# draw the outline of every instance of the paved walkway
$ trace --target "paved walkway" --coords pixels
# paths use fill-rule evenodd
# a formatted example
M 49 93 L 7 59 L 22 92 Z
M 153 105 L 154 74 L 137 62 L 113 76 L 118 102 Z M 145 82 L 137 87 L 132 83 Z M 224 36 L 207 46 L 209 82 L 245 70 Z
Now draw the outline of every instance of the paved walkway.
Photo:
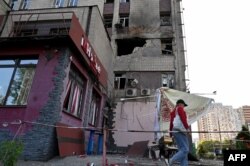
M 63 158 L 57 157 L 54 158 L 46 162 L 32 161 L 18 161 L 17 166 L 87 166 L 91 166 L 91 163 L 94 163 L 94 166 L 102 166 L 102 157 L 103 156 L 100 155 L 96 156 L 72 156 Z M 151 159 L 145 158 L 126 158 L 125 156 L 115 155 L 107 155 L 108 164 L 110 164 L 107 166 L 165 166 L 164 162 L 162 161 L 155 161 Z M 189 166 L 223 166 L 223 161 L 219 160 L 201 160 L 197 162 L 189 161 Z

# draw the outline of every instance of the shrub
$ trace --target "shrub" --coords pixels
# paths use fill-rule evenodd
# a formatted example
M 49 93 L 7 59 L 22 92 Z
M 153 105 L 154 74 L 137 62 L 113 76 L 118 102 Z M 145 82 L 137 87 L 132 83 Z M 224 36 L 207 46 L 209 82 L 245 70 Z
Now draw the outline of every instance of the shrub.
M 23 150 L 23 143 L 19 141 L 5 141 L 0 144 L 0 159 L 2 162 L 4 166 L 14 166 L 16 163 Z

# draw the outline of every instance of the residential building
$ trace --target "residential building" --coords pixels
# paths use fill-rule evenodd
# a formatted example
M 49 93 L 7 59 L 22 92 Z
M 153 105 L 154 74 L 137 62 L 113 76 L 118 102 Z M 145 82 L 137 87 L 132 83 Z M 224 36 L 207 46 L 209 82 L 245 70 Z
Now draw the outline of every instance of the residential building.
M 186 62 L 185 37 L 183 29 L 183 9 L 180 1 L 172 0 L 86 0 L 82 1 L 72 0 L 6 0 L 12 10 L 8 13 L 1 36 L 1 47 L 4 42 L 4 51 L 0 50 L 1 59 L 18 58 L 18 63 L 12 66 L 20 65 L 26 56 L 32 60 L 36 60 L 33 66 L 32 80 L 30 86 L 22 100 L 25 104 L 22 108 L 10 107 L 6 105 L 11 88 L 10 84 L 4 94 L 1 117 L 8 117 L 6 123 L 10 124 L 14 120 L 18 119 L 40 123 L 54 125 L 58 123 L 68 126 L 86 127 L 94 127 L 101 128 L 104 123 L 103 117 L 108 109 L 109 125 L 115 130 L 108 133 L 108 150 L 116 152 L 125 149 L 130 145 L 137 141 L 153 140 L 155 135 L 151 132 L 133 132 L 127 133 L 122 131 L 135 130 L 142 131 L 153 130 L 156 100 L 154 96 L 158 88 L 167 87 L 185 92 L 187 90 L 185 72 L 187 68 Z M 22 136 L 22 140 L 33 140 L 26 144 L 24 155 L 30 159 L 46 160 L 57 153 L 50 149 L 56 149 L 55 129 L 50 128 L 40 132 L 41 127 L 34 125 L 29 125 Z M 69 113 L 65 107 L 70 105 L 72 98 L 67 95 L 73 78 L 83 92 L 80 112 Z M 84 130 L 80 135 L 84 135 L 84 150 L 90 153 L 96 153 L 97 141 L 101 134 L 95 131 Z M 3 131 L 8 130 L 0 139 L 11 138 L 18 128 L 12 129 L 10 135 L 8 127 L 1 127 Z M 33 146 L 43 134 L 48 135 L 42 142 L 47 142 L 37 147 Z M 66 147 L 59 142 L 59 153 L 61 147 Z M 7 118 L 0 118 L 1 122 Z M 9 109 L 14 110 L 10 113 Z
M 201 131 L 208 131 L 203 133 L 199 133 L 199 139 L 202 140 L 218 140 L 216 141 L 232 140 L 236 138 L 237 132 L 234 131 L 240 131 L 242 126 L 245 122 L 244 122 L 242 109 L 235 109 L 234 110 L 232 106 L 224 106 L 220 103 L 214 103 L 213 105 L 205 116 L 198 120 L 198 130 Z
M 154 117 L 156 108 L 155 95 L 157 89 L 161 87 L 167 87 L 182 91 L 186 91 L 186 86 L 185 69 L 186 71 L 185 55 L 183 26 L 181 1 L 169 0 L 145 0 L 141 1 L 137 0 L 107 0 L 104 6 L 104 22 L 111 37 L 111 41 L 115 56 L 114 67 L 114 97 L 117 104 L 115 110 L 114 129 L 118 131 L 112 132 L 113 140 L 110 140 L 110 146 L 109 150 L 121 151 L 135 142 L 142 141 L 154 141 L 154 134 L 149 132 L 142 131 L 153 131 L 154 127 Z M 130 130 L 139 132 L 129 132 Z
M 7 2 L 11 9 L 4 11 L 1 9 L 0 60 L 0 133 L 0 141 L 16 139 L 21 140 L 24 144 L 23 158 L 29 160 L 47 160 L 56 155 L 60 154 L 60 156 L 85 154 L 86 152 L 90 154 L 97 153 L 97 147 L 103 146 L 98 144 L 99 137 L 102 137 L 102 129 L 105 123 L 105 114 L 111 110 L 112 101 L 113 75 L 113 51 L 110 43 L 110 39 L 104 26 L 102 16 L 103 2 L 97 0 L 93 1 L 33 0 L 12 0 Z M 99 127 L 99 131 L 95 130 Z
M 244 115 L 245 125 L 248 126 L 248 130 L 250 127 L 250 106 L 243 106 L 242 109 Z

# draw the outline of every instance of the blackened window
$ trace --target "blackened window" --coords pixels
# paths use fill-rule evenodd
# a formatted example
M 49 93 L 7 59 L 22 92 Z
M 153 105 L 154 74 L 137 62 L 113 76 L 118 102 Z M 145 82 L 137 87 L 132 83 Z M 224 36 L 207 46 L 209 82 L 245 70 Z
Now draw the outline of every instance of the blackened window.
M 1 74 L 0 81 L 0 105 L 26 105 L 29 93 L 32 83 L 35 72 L 35 68 L 38 60 L 36 59 L 0 59 L 0 76 Z
M 115 89 L 125 89 L 126 81 L 126 77 L 124 75 L 120 74 L 115 74 L 115 78 L 114 83 Z

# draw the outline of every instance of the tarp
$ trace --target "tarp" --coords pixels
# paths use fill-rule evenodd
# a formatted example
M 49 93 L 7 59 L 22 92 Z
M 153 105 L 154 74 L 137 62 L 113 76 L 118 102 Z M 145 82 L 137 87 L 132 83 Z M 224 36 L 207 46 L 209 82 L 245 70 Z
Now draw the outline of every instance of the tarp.
M 159 110 L 158 115 L 160 114 L 159 119 L 158 117 L 159 123 L 159 127 L 161 131 L 164 130 L 168 130 L 169 128 L 169 117 L 170 113 L 174 108 L 177 100 L 179 99 L 183 99 L 188 106 L 185 109 L 188 119 L 188 124 L 190 125 L 199 119 L 205 114 L 207 113 L 209 107 L 214 100 L 211 98 L 209 98 L 197 95 L 184 92 L 168 88 L 163 87 L 159 89 L 161 97 L 160 98 L 160 106 Z

